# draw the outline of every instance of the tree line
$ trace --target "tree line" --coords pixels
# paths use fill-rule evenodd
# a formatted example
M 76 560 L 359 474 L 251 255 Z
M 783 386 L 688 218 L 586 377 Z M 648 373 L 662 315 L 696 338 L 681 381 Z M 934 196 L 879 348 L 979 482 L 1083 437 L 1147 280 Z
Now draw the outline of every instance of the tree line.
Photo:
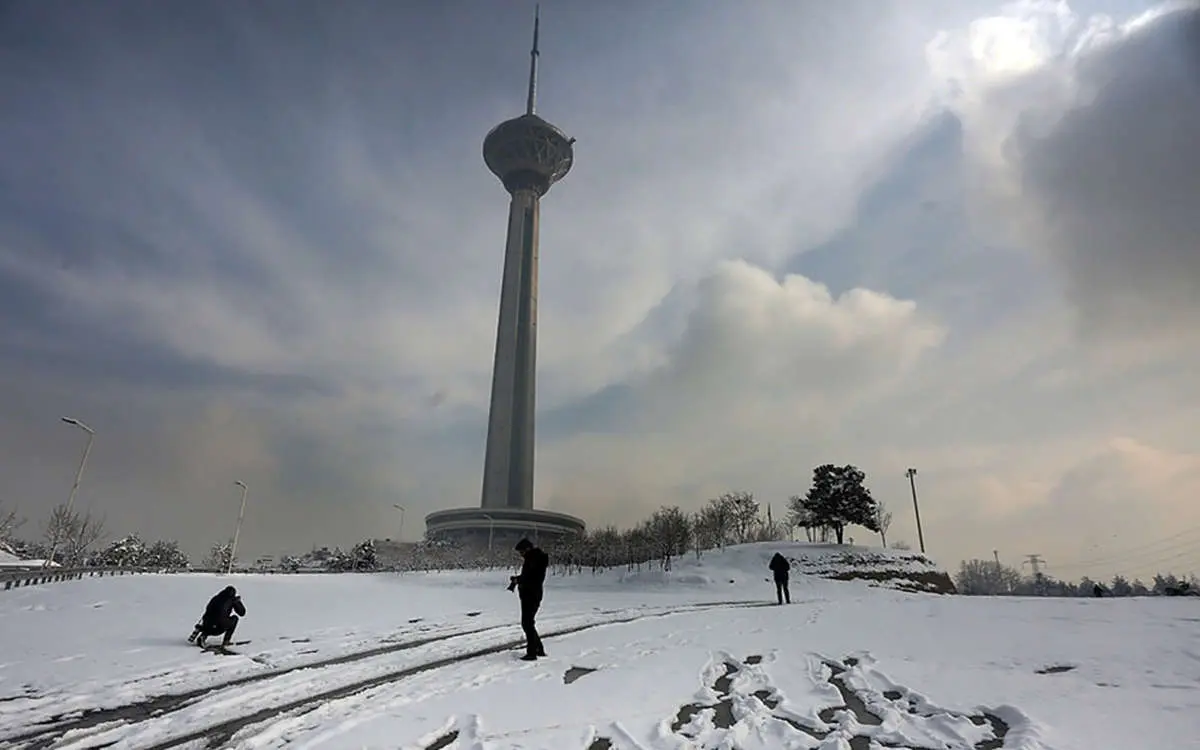
M 677 506 L 662 506 L 639 524 L 621 531 L 611 525 L 548 546 L 554 561 L 565 569 L 596 569 L 657 563 L 668 570 L 674 560 L 686 554 L 701 555 L 707 550 L 748 542 L 784 540 L 802 532 L 808 541 L 845 543 L 847 526 L 857 525 L 880 535 L 884 547 L 892 515 L 866 488 L 864 472 L 854 466 L 826 464 L 814 468 L 811 486 L 805 494 L 789 497 L 782 519 L 776 519 L 770 507 L 765 510 L 752 492 L 733 491 L 712 499 L 697 511 L 689 514 Z M 191 563 L 175 541 L 144 542 L 138 535 L 129 535 L 98 548 L 105 531 L 103 519 L 94 518 L 88 511 L 69 510 L 62 504 L 53 510 L 39 541 L 21 541 L 14 532 L 23 524 L 13 511 L 0 514 L 0 548 L 27 559 L 45 559 L 55 548 L 54 561 L 66 567 L 101 566 L 188 568 Z M 512 564 L 512 555 L 506 550 L 496 552 L 457 550 L 451 546 L 426 541 L 407 549 L 400 560 L 389 561 L 389 566 L 405 569 L 432 569 L 436 567 L 488 567 Z M 321 547 L 299 556 L 289 555 L 266 567 L 283 571 L 316 570 L 342 571 L 379 569 L 380 564 L 373 541 L 365 540 L 349 549 Z M 202 569 L 223 570 L 230 566 L 232 539 L 214 544 L 199 565 Z M 246 568 L 233 559 L 234 567 Z M 894 547 L 908 549 L 898 542 Z
M 1059 580 L 1042 572 L 1029 576 L 1023 576 L 1020 570 L 992 560 L 973 559 L 962 562 L 954 578 L 958 593 L 966 595 L 1013 596 L 1092 597 L 1126 597 L 1187 595 L 1200 591 L 1200 583 L 1194 575 L 1184 578 L 1171 574 L 1155 574 L 1149 586 L 1136 578 L 1131 581 L 1123 575 L 1116 575 L 1106 584 L 1085 576 L 1076 582 Z

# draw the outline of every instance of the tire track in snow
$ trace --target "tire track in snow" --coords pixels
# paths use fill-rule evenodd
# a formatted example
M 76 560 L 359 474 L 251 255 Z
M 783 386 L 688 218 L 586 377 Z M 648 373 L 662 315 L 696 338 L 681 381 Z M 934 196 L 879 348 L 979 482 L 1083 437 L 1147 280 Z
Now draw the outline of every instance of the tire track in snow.
M 78 733 L 118 722 L 124 723 L 111 729 L 127 729 L 164 718 L 229 690 L 260 682 L 264 683 L 305 670 L 325 669 L 468 636 L 483 634 L 513 628 L 510 624 L 441 633 L 269 671 L 250 674 L 183 692 L 153 696 L 144 700 L 109 708 L 84 710 L 80 716 L 68 719 L 57 717 L 38 722 L 34 727 L 18 734 L 0 737 L 0 746 L 44 750 L 51 747 L 69 733 Z M 396 670 L 345 684 L 274 707 L 263 709 L 151 746 L 155 748 L 173 747 L 207 738 L 211 733 L 233 725 L 227 736 L 231 736 L 241 728 L 278 714 L 341 697 L 417 674 L 514 648 L 523 643 L 521 639 Z M 547 633 L 545 637 L 559 636 L 610 625 L 622 624 L 648 618 L 720 608 L 765 606 L 761 603 L 739 600 L 701 603 L 657 612 L 647 612 L 574 626 Z M 121 741 L 116 740 L 91 747 L 103 748 Z M 615 614 L 623 610 L 601 610 L 598 614 Z
M 101 725 L 124 720 L 133 723 L 160 717 L 178 710 L 213 694 L 233 688 L 274 679 L 304 670 L 327 668 L 438 643 L 452 638 L 478 634 L 510 627 L 508 624 L 464 630 L 456 630 L 380 646 L 296 665 L 243 675 L 223 682 L 211 683 L 188 691 L 152 696 L 143 700 L 108 708 L 86 709 L 77 717 L 67 719 L 57 716 L 36 723 L 33 728 L 19 734 L 0 737 L 0 744 L 23 743 L 31 750 L 43 750 L 67 733 L 90 729 Z
M 523 637 L 391 671 L 349 683 L 277 705 L 232 718 L 147 746 L 143 750 L 163 750 L 201 743 L 208 748 L 222 748 L 231 746 L 232 737 L 243 729 L 285 714 L 314 709 L 329 701 L 343 698 L 387 684 L 397 682 L 413 676 L 460 664 L 476 659 L 515 649 L 524 643 Z M 659 612 L 641 613 L 612 619 L 581 624 L 546 632 L 544 638 L 560 637 L 586 631 L 650 619 L 717 609 L 762 607 L 771 604 L 763 602 L 748 602 L 743 600 L 698 604 Z

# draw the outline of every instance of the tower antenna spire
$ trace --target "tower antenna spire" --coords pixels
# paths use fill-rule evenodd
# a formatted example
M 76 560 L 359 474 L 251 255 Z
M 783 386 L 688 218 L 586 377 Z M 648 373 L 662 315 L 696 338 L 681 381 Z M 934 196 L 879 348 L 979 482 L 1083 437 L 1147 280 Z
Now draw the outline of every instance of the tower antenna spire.
M 527 99 L 527 107 L 526 114 L 531 115 L 535 113 L 536 99 L 537 65 L 539 54 L 538 44 L 539 30 L 540 5 L 535 5 L 535 20 L 533 36 L 533 42 L 530 55 L 530 64 Z

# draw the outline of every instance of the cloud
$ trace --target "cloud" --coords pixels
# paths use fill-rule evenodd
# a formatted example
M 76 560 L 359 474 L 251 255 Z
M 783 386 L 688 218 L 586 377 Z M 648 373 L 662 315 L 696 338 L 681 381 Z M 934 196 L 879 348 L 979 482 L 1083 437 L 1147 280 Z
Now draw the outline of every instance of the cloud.
M 690 509 L 724 490 L 749 489 L 779 510 L 821 461 L 857 462 L 898 516 L 891 537 L 914 540 L 904 468 L 916 465 L 930 550 L 946 560 L 1026 547 L 1069 560 L 1075 508 L 1119 479 L 1083 481 L 1116 438 L 1168 455 L 1189 456 L 1198 404 L 1190 376 L 1200 364 L 1188 337 L 1187 259 L 1162 237 L 1181 237 L 1189 217 L 1170 212 L 1173 172 L 1152 162 L 1157 110 L 1122 108 L 1139 80 L 1147 92 L 1183 85 L 1182 67 L 1167 66 L 1180 14 L 1110 20 L 1081 5 L 849 0 L 826 6 L 629 6 L 618 16 L 581 4 L 544 12 L 540 111 L 578 139 L 575 168 L 542 204 L 537 500 L 599 523 L 629 524 L 663 502 Z M 183 17 L 148 4 L 132 15 L 97 5 L 69 18 L 42 4 L 12 5 L 0 41 L 14 63 L 0 73 L 0 135 L 10 147 L 0 173 L 0 386 L 0 444 L 10 494 L 35 519 L 69 490 L 78 445 L 56 418 L 64 411 L 93 422 L 100 434 L 81 498 L 107 513 L 112 527 L 180 537 L 193 552 L 230 533 L 234 477 L 252 485 L 244 544 L 249 556 L 394 533 L 403 503 L 410 538 L 427 511 L 478 502 L 507 196 L 479 158 L 482 135 L 521 105 L 529 17 L 447 2 L 419 10 L 367 4 L 349 13 L 303 2 L 248 11 L 189 6 Z M 1107 242 L 1136 227 L 1149 262 L 1139 266 Z M 1170 513 L 1151 511 L 1143 534 L 1167 536 Z M 1102 191 L 1101 167 L 1123 178 Z M 1097 519 L 1122 512 L 1099 498 Z
M 1155 573 L 1188 568 L 1200 530 L 1193 511 L 1195 493 L 1200 489 L 1200 454 L 1165 450 L 1125 437 L 1114 437 L 1105 444 L 1096 446 L 1052 482 L 1029 488 L 1025 494 L 1040 500 L 1015 509 L 1009 504 L 991 520 L 1002 535 L 1020 534 L 1025 546 L 1021 554 L 1039 552 L 1048 560 L 1048 573 L 1069 579 L 1090 575 L 1106 581 L 1116 573 L 1149 581 Z M 1053 556 L 1043 550 L 1054 549 Z
M 1049 260 L 1062 275 L 1084 335 L 1106 339 L 1172 336 L 1193 331 L 1200 308 L 1200 220 L 1191 197 L 1200 194 L 1200 149 L 1191 136 L 1200 126 L 1200 10 L 1193 5 L 1163 6 L 1122 23 L 1105 16 L 1079 17 L 1063 2 L 1026 2 L 1009 5 L 1005 15 L 979 21 L 962 33 L 943 35 L 929 48 L 934 67 L 955 84 L 954 106 L 965 122 L 969 149 L 983 171 L 976 186 L 1001 208 L 996 215 L 1017 228 L 1016 239 Z
M 850 411 L 867 408 L 913 372 L 923 357 L 938 347 L 946 334 L 940 322 L 920 313 L 914 303 L 864 289 L 852 289 L 835 298 L 823 285 L 796 274 L 779 278 L 742 260 L 723 263 L 677 300 L 687 311 L 682 331 L 664 346 L 664 361 L 618 391 L 603 394 L 600 403 L 608 429 L 600 434 L 584 432 L 551 449 L 543 465 L 552 479 L 546 493 L 559 508 L 597 511 L 596 491 L 582 488 L 604 475 L 624 477 L 613 492 L 628 497 L 633 483 L 647 499 L 664 501 L 695 489 L 698 483 L 710 489 L 751 480 L 761 485 L 763 477 L 753 477 L 769 465 L 772 483 L 796 481 L 795 461 L 817 460 L 824 432 Z

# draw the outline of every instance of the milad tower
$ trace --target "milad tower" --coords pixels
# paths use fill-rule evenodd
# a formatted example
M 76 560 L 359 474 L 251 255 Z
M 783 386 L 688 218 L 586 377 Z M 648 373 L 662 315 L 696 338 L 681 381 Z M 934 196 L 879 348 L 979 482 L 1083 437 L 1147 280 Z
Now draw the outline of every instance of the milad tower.
M 498 124 L 483 140 L 483 157 L 488 169 L 498 177 L 511 196 L 508 219 L 480 507 L 438 511 L 425 517 L 428 537 L 475 544 L 509 543 L 516 535 L 552 539 L 585 531 L 584 522 L 569 515 L 533 509 L 535 433 L 539 199 L 572 168 L 574 140 L 535 113 L 537 92 L 539 16 L 536 10 L 525 114 Z

